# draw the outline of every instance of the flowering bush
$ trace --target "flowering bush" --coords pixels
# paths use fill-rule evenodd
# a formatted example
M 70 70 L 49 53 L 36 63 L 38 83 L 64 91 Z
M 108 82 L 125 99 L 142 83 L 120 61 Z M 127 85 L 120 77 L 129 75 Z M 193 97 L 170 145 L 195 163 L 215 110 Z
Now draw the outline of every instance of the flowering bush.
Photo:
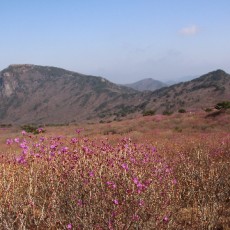
M 191 141 L 186 140 L 186 146 L 176 141 L 171 149 L 166 146 L 159 145 L 159 149 L 147 143 L 134 143 L 128 138 L 123 138 L 117 143 L 112 145 L 109 140 L 104 138 L 92 139 L 84 137 L 77 132 L 75 136 L 70 138 L 59 136 L 52 137 L 44 136 L 32 136 L 25 133 L 20 137 L 6 140 L 9 146 L 16 145 L 18 150 L 11 159 L 2 157 L 1 163 L 0 182 L 0 225 L 2 229 L 130 229 L 154 229 L 211 228 L 215 228 L 219 223 L 223 227 L 226 223 L 225 212 L 228 205 L 230 188 L 229 181 L 229 157 L 230 137 L 222 139 L 221 145 L 205 145 L 206 138 L 202 140 L 203 146 Z

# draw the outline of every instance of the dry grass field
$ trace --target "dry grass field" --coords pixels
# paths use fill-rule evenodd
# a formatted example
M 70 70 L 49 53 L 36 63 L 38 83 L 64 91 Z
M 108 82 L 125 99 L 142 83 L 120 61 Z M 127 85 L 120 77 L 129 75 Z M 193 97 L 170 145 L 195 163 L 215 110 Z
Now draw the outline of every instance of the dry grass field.
M 42 127 L 46 131 L 35 135 L 23 132 L 20 127 L 1 127 L 0 132 L 1 169 L 0 174 L 0 229 L 114 229 L 196 229 L 213 230 L 230 229 L 230 113 L 228 111 L 217 116 L 203 112 L 175 114 L 169 116 L 159 115 L 133 118 L 128 120 L 94 124 L 80 124 L 68 126 L 50 126 Z

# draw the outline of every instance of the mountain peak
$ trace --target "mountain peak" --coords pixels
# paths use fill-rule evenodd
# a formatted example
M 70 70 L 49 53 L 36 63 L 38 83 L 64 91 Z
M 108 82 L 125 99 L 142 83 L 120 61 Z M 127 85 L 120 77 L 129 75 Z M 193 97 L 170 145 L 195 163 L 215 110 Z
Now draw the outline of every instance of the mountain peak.
M 35 65 L 32 64 L 13 64 L 9 65 L 9 67 L 14 68 L 27 67 L 31 67 Z
M 230 75 L 228 74 L 224 71 L 220 69 L 217 69 L 217 70 L 210 72 L 201 76 L 201 77 L 193 79 L 192 82 L 199 82 L 203 81 L 208 82 L 206 81 L 211 82 L 215 82 L 221 80 L 219 79 L 225 80 L 223 79 L 228 80 Z
M 218 69 L 212 72 L 214 74 L 226 74 L 226 72 L 225 71 L 221 69 Z
M 218 69 L 217 70 L 210 72 L 204 75 L 205 76 L 211 76 L 209 75 L 219 77 L 228 75 L 224 70 Z
M 9 67 L 5 69 L 8 70 L 18 70 L 25 69 L 23 70 L 27 69 L 30 69 L 35 67 L 35 65 L 29 64 L 12 64 L 8 66 Z

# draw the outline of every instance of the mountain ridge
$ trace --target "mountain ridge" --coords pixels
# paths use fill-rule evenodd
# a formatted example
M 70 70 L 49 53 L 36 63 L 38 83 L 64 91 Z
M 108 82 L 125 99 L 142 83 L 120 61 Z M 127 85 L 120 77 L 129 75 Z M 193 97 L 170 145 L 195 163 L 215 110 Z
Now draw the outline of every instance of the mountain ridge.
M 168 87 L 162 88 L 151 93 L 152 101 L 156 102 L 156 99 L 159 99 L 157 103 L 149 102 L 148 107 L 154 107 L 157 111 L 159 107 L 159 103 L 161 103 L 161 107 L 160 112 L 164 107 L 164 110 L 174 111 L 182 108 L 186 108 L 191 110 L 196 109 L 203 109 L 206 107 L 212 107 L 220 101 L 229 100 L 230 98 L 230 75 L 222 70 L 215 70 L 194 79 L 190 81 L 178 83 L 174 85 Z
M 174 112 L 181 108 L 188 110 L 201 109 L 212 106 L 219 101 L 229 100 L 230 96 L 230 75 L 221 70 L 217 70 L 204 75 L 191 81 L 176 84 L 171 86 L 158 89 L 152 92 L 148 91 L 140 92 L 125 86 L 115 84 L 102 77 L 87 75 L 55 67 L 26 64 L 19 65 L 15 64 L 8 67 L 0 72 L 0 123 L 24 124 L 27 123 L 51 124 L 70 123 L 106 120 L 119 119 L 140 114 L 147 110 L 154 110 L 157 114 L 166 111 Z
M 72 118 L 76 117 L 82 119 L 86 116 L 88 116 L 87 112 L 89 105 L 94 109 L 100 106 L 104 100 L 110 100 L 117 96 L 135 93 L 136 91 L 123 86 L 116 85 L 101 77 L 95 77 L 90 75 L 86 75 L 54 67 L 47 67 L 32 65 L 12 65 L 2 71 L 1 72 L 1 89 L 0 91 L 1 95 L 2 107 L 7 107 L 7 111 L 0 111 L 0 118 L 18 123 L 29 121 L 32 113 L 35 122 L 46 120 L 50 122 L 54 121 L 58 123 L 62 120 L 62 122 L 67 122 Z M 66 108 L 69 113 L 63 113 Z M 60 119 L 65 116 L 67 119 Z M 81 109 L 85 107 L 85 112 Z M 17 116 L 14 114 L 16 110 Z M 23 116 L 20 119 L 19 115 Z M 55 117 L 60 117 L 56 119 Z

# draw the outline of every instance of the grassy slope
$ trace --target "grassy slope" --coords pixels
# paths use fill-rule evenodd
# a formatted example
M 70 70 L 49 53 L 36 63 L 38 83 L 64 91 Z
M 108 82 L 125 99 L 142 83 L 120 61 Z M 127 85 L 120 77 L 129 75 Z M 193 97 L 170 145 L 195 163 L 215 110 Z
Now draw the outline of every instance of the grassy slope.
M 10 148 L 4 145 L 6 138 L 22 137 L 18 127 L 0 129 L 0 139 L 2 156 L 1 161 L 2 170 L 0 182 L 1 202 L 1 227 L 5 229 L 8 224 L 9 229 L 32 229 L 36 228 L 41 229 L 65 229 L 70 226 L 74 229 L 230 229 L 229 208 L 229 202 L 230 186 L 229 182 L 230 126 L 230 112 L 214 117 L 207 117 L 207 112 L 196 113 L 176 114 L 169 116 L 158 115 L 138 118 L 130 120 L 100 124 L 82 124 L 78 126 L 46 127 L 45 153 L 40 152 L 39 147 L 30 147 L 37 153 L 44 154 L 44 158 L 28 157 L 27 163 L 21 165 L 12 163 L 5 159 L 13 155 L 19 155 L 19 150 L 14 143 Z M 61 146 L 69 146 L 69 154 L 55 156 L 54 161 L 46 160 L 45 154 L 50 154 L 50 146 L 55 143 L 60 146 L 59 151 L 63 151 Z M 42 135 L 36 137 L 24 137 L 33 145 Z M 72 145 L 69 140 L 75 136 L 78 140 L 77 144 Z M 64 136 L 61 140 L 48 138 L 54 136 Z M 74 131 L 79 128 L 85 130 L 78 134 Z M 77 161 L 73 156 L 75 149 L 78 157 Z M 152 146 L 157 147 L 153 151 Z M 133 157 L 128 153 L 134 153 Z M 135 178 L 140 182 L 135 182 Z M 54 151 L 58 152 L 58 148 Z

